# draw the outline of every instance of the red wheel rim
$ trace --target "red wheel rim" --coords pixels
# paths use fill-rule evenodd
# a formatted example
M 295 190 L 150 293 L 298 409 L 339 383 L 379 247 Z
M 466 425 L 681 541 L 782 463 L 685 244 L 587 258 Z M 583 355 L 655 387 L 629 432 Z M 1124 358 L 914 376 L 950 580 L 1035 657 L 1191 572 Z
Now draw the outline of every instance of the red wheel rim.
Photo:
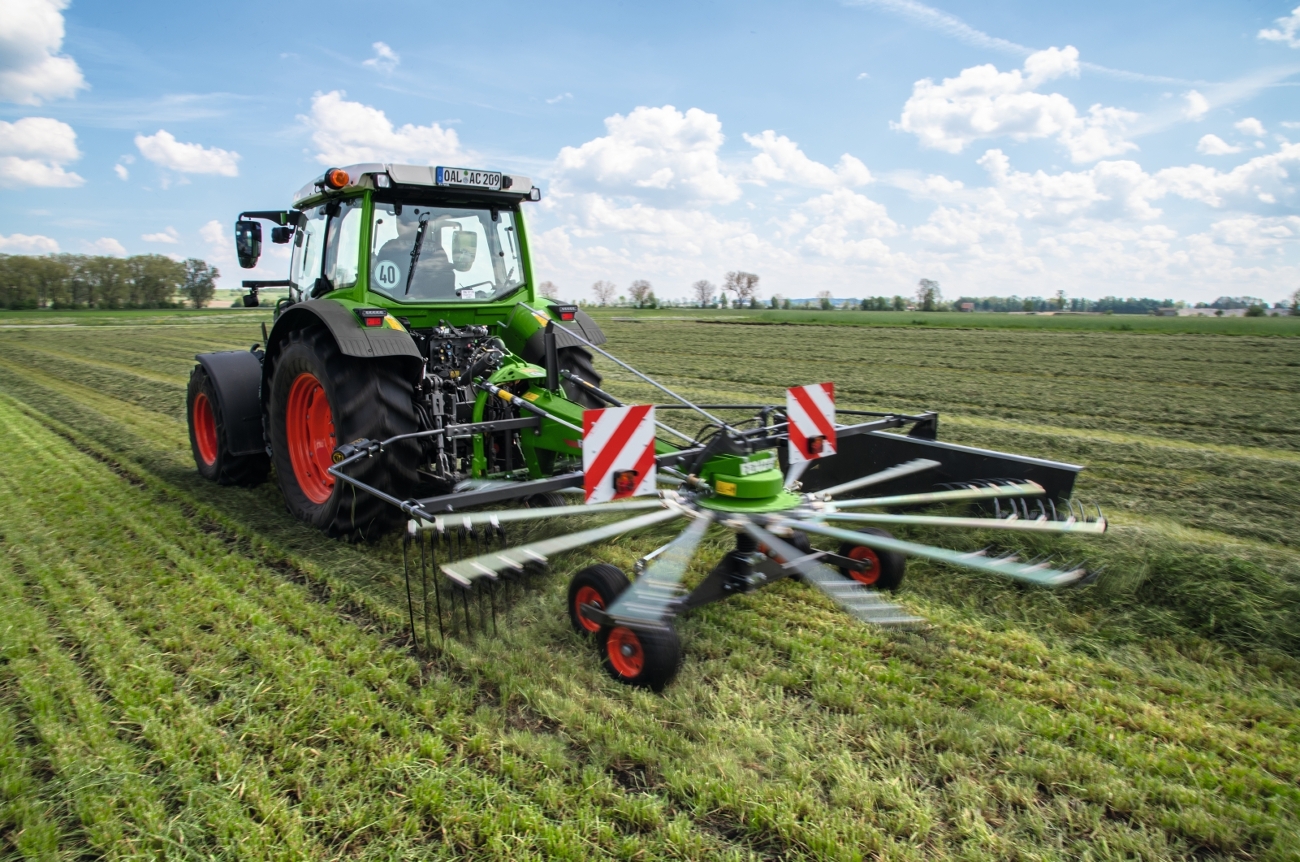
M 304 372 L 293 381 L 290 389 L 286 414 L 286 434 L 290 459 L 298 486 L 311 502 L 319 505 L 329 500 L 333 490 L 334 479 L 328 472 L 336 444 L 332 415 L 324 388 L 314 375 Z
M 575 613 L 580 625 L 586 630 L 593 633 L 599 630 L 600 624 L 586 617 L 581 609 L 583 605 L 592 605 L 603 610 L 604 606 L 599 590 L 591 586 L 583 586 L 576 592 L 574 600 Z
M 644 666 L 644 653 L 638 636 L 634 631 L 626 627 L 619 626 L 612 629 L 609 634 L 606 645 L 607 654 L 610 662 L 615 671 L 625 678 L 633 679 L 639 676 Z
M 205 393 L 199 392 L 193 402 L 191 419 L 196 447 L 200 458 L 205 465 L 210 466 L 216 462 L 218 455 L 218 439 L 214 413 L 211 402 Z
M 879 557 L 875 550 L 864 546 L 856 546 L 849 552 L 848 557 L 853 560 L 862 562 L 867 564 L 866 570 L 858 571 L 850 569 L 849 574 L 855 580 L 866 585 L 874 585 L 880 577 L 880 562 Z

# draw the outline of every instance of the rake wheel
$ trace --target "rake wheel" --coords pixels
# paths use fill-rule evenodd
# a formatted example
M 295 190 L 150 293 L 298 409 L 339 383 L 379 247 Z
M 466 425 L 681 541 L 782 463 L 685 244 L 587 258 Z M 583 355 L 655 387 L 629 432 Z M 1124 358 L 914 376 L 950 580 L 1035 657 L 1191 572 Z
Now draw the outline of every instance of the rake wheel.
M 587 567 L 575 574 L 571 581 L 568 592 L 568 606 L 569 618 L 575 632 L 582 636 L 590 636 L 599 633 L 601 624 L 586 617 L 581 610 L 583 605 L 593 605 L 603 610 L 609 607 L 618 596 L 628 588 L 630 582 L 625 573 L 613 565 L 601 563 Z
M 647 688 L 658 693 L 673 679 L 681 665 L 682 651 L 676 630 L 670 625 L 651 627 L 615 625 L 602 627 L 600 634 L 600 644 L 604 667 L 613 679 L 626 684 Z
M 842 574 L 867 586 L 883 590 L 895 591 L 900 588 L 905 574 L 906 558 L 901 554 L 873 549 L 864 545 L 856 545 L 850 542 L 840 544 L 839 555 L 867 564 L 864 571 L 856 571 L 843 566 L 838 567 Z M 863 527 L 858 532 L 889 538 L 894 538 L 889 532 L 877 528 Z

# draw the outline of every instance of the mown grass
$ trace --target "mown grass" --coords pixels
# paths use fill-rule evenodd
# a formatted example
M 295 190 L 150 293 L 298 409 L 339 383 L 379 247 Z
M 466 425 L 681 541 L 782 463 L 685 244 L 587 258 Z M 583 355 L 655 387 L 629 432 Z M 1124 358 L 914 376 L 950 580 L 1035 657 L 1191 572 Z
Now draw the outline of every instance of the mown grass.
M 1112 315 L 1103 314 L 1055 315 L 993 313 L 844 311 L 751 309 L 709 309 L 675 308 L 660 309 L 588 308 L 597 319 L 627 321 L 675 320 L 737 325 L 794 325 L 905 328 L 1007 329 L 1021 331 L 1078 332 L 1154 332 L 1172 334 L 1243 335 L 1285 337 L 1300 337 L 1300 317 L 1281 312 L 1275 317 L 1166 317 L 1130 314 Z
M 1116 527 L 1106 539 L 1065 547 L 1107 567 L 1096 585 L 1062 594 L 1028 589 L 915 563 L 901 600 L 934 622 L 922 633 L 883 633 L 856 624 L 795 582 L 710 607 L 682 623 L 688 663 L 662 698 L 613 685 L 562 617 L 563 576 L 596 557 L 626 567 L 667 531 L 564 557 L 501 618 L 501 637 L 450 642 L 432 661 L 420 662 L 405 648 L 399 545 L 353 546 L 326 540 L 290 520 L 272 487 L 227 490 L 199 482 L 190 464 L 181 401 L 193 352 L 252 343 L 256 324 L 203 327 L 0 332 L 0 629 L 0 852 L 19 857 L 466 858 L 1269 858 L 1300 858 L 1300 675 L 1293 512 L 1300 457 L 1294 434 L 1296 341 L 1126 333 L 1032 333 L 608 323 L 612 346 L 638 365 L 703 398 L 768 397 L 790 383 L 833 378 L 846 406 L 943 410 L 943 438 L 1087 463 L 1080 492 L 1104 504 Z M 710 535 L 696 577 L 725 549 L 725 536 Z M 613 385 L 639 398 L 638 384 L 604 368 Z M 997 537 L 958 537 L 972 548 Z

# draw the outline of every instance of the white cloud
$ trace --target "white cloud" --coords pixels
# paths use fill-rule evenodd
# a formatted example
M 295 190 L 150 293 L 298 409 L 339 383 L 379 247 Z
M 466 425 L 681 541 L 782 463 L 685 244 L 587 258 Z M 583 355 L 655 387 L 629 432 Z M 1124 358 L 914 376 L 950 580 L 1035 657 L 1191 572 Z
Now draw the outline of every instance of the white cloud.
M 312 139 L 318 149 L 316 161 L 325 165 L 343 165 L 366 162 L 394 162 L 426 164 L 459 159 L 467 155 L 461 148 L 456 131 L 444 129 L 436 122 L 426 126 L 407 124 L 396 129 L 383 111 L 358 102 L 346 101 L 343 90 L 313 96 L 310 116 L 302 118 L 312 130 Z
M 81 72 L 74 60 L 58 54 L 64 35 L 63 9 L 67 7 L 67 0 L 6 0 L 0 22 L 0 100 L 36 106 L 46 100 L 71 96 L 86 85 Z
M 1266 252 L 1281 252 L 1284 243 L 1300 240 L 1300 216 L 1264 218 L 1249 215 L 1220 220 L 1211 225 L 1210 232 L 1218 242 L 1228 245 L 1242 247 L 1253 253 Z
M 199 232 L 202 239 L 208 244 L 224 248 L 229 243 L 233 243 L 234 236 L 232 232 L 227 234 L 227 229 L 221 221 L 213 219 L 203 225 Z
M 1151 206 L 1149 200 L 1160 196 L 1161 190 L 1135 161 L 1124 160 L 1100 162 L 1089 170 L 1048 174 L 1041 170 L 1032 174 L 1013 170 L 1007 157 L 1000 149 L 987 151 L 977 162 L 988 171 L 998 193 L 1014 211 L 1024 218 L 1049 222 L 1062 222 L 1085 216 L 1096 217 L 1152 219 L 1161 214 Z
M 1289 170 L 1300 164 L 1300 143 L 1283 145 L 1277 152 L 1254 158 L 1228 172 L 1220 172 L 1216 169 L 1200 165 L 1167 168 L 1157 172 L 1155 178 L 1167 193 L 1202 202 L 1214 207 L 1220 207 L 1231 200 L 1239 206 L 1248 206 L 1254 199 L 1270 204 L 1280 197 L 1296 198 L 1296 187 L 1284 183 L 1289 177 Z M 1274 200 L 1264 199 L 1260 195 L 1266 195 Z
M 1261 29 L 1257 35 L 1259 39 L 1284 43 L 1293 48 L 1300 48 L 1300 6 L 1297 6 L 1289 16 L 1282 17 L 1275 19 L 1276 28 Z
M 91 253 L 105 255 L 125 256 L 127 253 L 125 247 L 117 240 L 113 238 L 104 237 L 92 242 L 83 242 L 83 246 Z
M 1183 110 L 1183 115 L 1187 120 L 1198 121 L 1203 119 L 1210 109 L 1211 105 L 1206 97 L 1196 90 L 1190 90 L 1183 95 L 1185 103 Z
M 114 171 L 120 180 L 127 181 L 129 178 L 129 170 L 124 164 L 119 163 L 114 165 Z
M 1053 137 L 1066 147 L 1075 162 L 1087 162 L 1137 149 L 1134 143 L 1124 140 L 1125 131 L 1139 116 L 1123 109 L 1094 105 L 1082 117 L 1068 98 L 1058 93 L 1044 94 L 1036 91 L 1040 85 L 1062 76 L 1079 75 L 1078 50 L 1069 46 L 1036 52 L 1027 57 L 1022 70 L 1000 72 L 991 63 L 965 69 L 955 78 L 946 78 L 940 85 L 927 78 L 917 82 L 894 128 L 915 134 L 923 146 L 953 153 L 961 152 L 968 144 L 983 138 L 1008 137 L 1020 141 Z
M 1252 117 L 1248 117 L 1234 124 L 1234 128 L 1244 134 L 1248 134 L 1257 137 L 1262 137 L 1267 134 L 1266 130 L 1261 122 L 1257 119 Z
M 796 143 L 785 136 L 779 136 L 771 129 L 756 135 L 743 134 L 744 140 L 760 152 L 751 162 L 754 181 L 761 183 L 766 181 L 787 182 L 805 186 L 829 189 L 867 184 L 873 180 L 870 172 L 860 160 L 848 154 L 843 154 L 834 169 L 809 158 Z
M 64 171 L 64 165 L 79 158 L 75 132 L 69 125 L 50 118 L 30 117 L 11 123 L 0 121 L 0 187 L 74 187 L 82 185 L 84 181 L 78 174 Z
M 871 75 L 867 72 L 862 72 L 857 75 L 857 80 L 861 80 L 870 79 Z
M 392 72 L 400 64 L 400 56 L 388 45 L 380 40 L 371 44 L 376 55 L 364 61 L 361 65 L 388 73 Z
M 567 100 L 573 100 L 573 95 L 569 92 L 565 92 L 553 97 L 545 100 L 547 104 L 555 104 Z
M 584 190 L 594 190 L 623 195 L 670 197 L 684 203 L 688 201 L 728 203 L 737 199 L 742 192 L 735 179 L 724 172 L 718 156 L 724 138 L 718 116 L 693 107 L 684 113 L 670 105 L 657 108 L 638 107 L 626 116 L 616 114 L 604 120 L 609 135 L 591 140 L 578 147 L 562 147 L 555 164 L 557 190 L 561 193 Z
M 163 167 L 180 173 L 213 174 L 229 177 L 238 176 L 238 162 L 241 158 L 238 153 L 214 147 L 205 147 L 199 144 L 178 142 L 174 136 L 164 130 L 160 130 L 152 136 L 137 135 L 134 139 L 136 146 L 145 158 Z
M 845 188 L 840 188 L 807 201 L 802 208 L 821 218 L 820 223 L 802 233 L 802 246 L 816 255 L 832 261 L 861 261 L 889 264 L 894 258 L 891 249 L 881 238 L 898 234 L 898 226 L 888 215 L 884 206 L 860 194 Z
M 0 234 L 0 252 L 14 254 L 42 254 L 55 253 L 59 251 L 59 244 L 54 239 L 41 235 L 28 235 L 16 233 L 7 237 Z
M 1240 153 L 1243 148 L 1229 144 L 1214 134 L 1206 134 L 1199 141 L 1196 148 L 1198 152 L 1209 155 L 1223 155 Z
M 174 244 L 179 243 L 179 234 L 174 227 L 169 226 L 162 231 L 155 233 L 142 235 L 141 239 L 147 242 Z

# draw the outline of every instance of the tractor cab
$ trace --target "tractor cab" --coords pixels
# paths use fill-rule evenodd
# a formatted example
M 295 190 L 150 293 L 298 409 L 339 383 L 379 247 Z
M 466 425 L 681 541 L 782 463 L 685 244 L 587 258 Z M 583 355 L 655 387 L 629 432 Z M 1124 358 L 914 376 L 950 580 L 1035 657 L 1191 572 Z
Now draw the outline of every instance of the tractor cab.
M 257 290 L 276 285 L 290 288 L 289 304 L 323 297 L 384 307 L 420 325 L 434 326 L 444 320 L 460 326 L 499 311 L 505 314 L 517 301 L 536 301 L 520 205 L 540 199 L 540 190 L 527 178 L 498 172 L 457 168 L 368 163 L 330 169 L 298 191 L 291 211 L 253 211 L 242 213 L 236 224 L 236 248 L 243 268 L 256 267 L 261 251 L 261 220 L 273 221 L 272 241 L 293 246 L 288 278 L 274 282 L 248 281 L 250 296 L 245 305 L 258 305 Z

